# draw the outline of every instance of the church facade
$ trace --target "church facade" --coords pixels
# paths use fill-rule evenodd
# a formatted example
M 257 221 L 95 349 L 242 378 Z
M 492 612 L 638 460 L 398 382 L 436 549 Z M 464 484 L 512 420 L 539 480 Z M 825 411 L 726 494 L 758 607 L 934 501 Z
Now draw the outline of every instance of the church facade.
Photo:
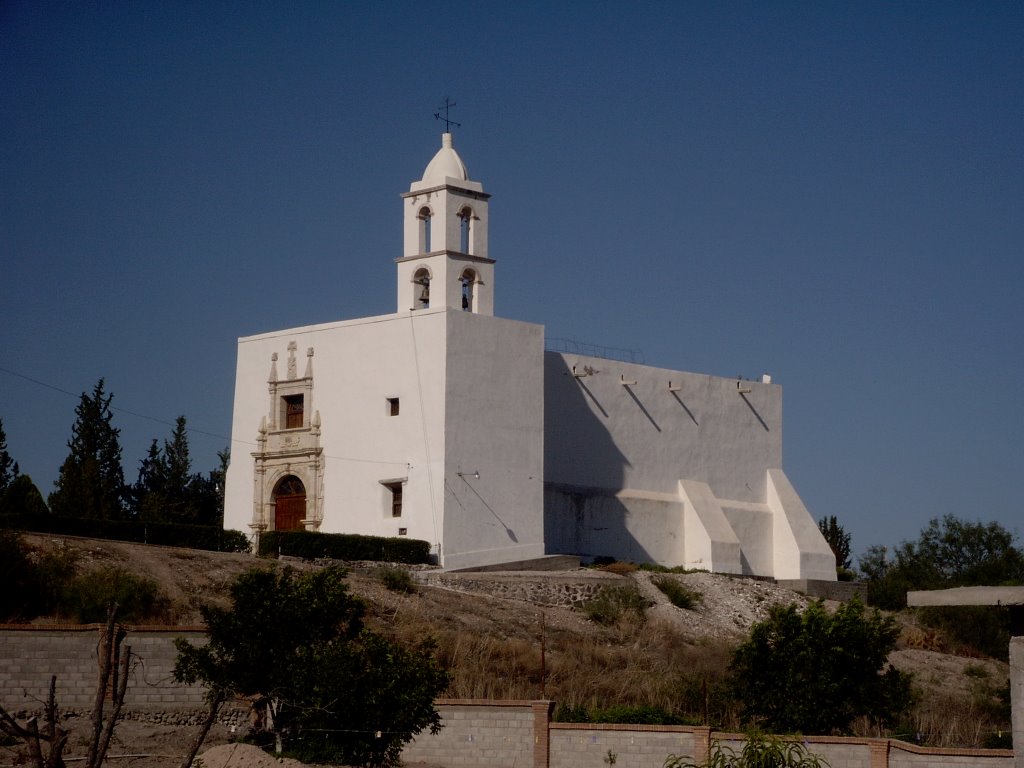
M 248 456 L 235 447 L 226 480 L 225 527 L 251 532 L 291 529 L 410 537 L 429 541 L 439 564 L 451 570 L 526 560 L 549 554 L 601 556 L 787 579 L 836 579 L 834 556 L 781 468 L 782 389 L 769 381 L 739 381 L 545 349 L 543 326 L 494 316 L 495 261 L 488 255 L 488 196 L 479 182 L 471 180 L 447 133 L 441 148 L 403 197 L 404 219 L 403 255 L 397 259 L 397 312 L 385 315 L 284 330 L 238 339 L 232 445 L 255 445 Z

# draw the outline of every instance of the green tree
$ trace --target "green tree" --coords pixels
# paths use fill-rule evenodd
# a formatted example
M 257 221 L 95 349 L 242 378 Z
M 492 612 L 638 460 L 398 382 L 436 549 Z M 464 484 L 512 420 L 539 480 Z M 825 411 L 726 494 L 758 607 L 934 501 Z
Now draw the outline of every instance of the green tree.
M 9 485 L 4 493 L 0 494 L 0 513 L 7 514 L 36 515 L 43 515 L 49 512 L 41 493 L 30 477 L 25 474 L 19 474 Z
M 5 430 L 4 432 L 2 419 L 0 419 L 0 498 L 19 475 L 19 468 L 17 463 L 13 460 L 8 451 Z
M 847 570 L 851 568 L 851 536 L 838 521 L 834 515 L 818 520 L 818 527 L 835 556 L 837 569 Z
M 363 628 L 364 603 L 348 592 L 343 568 L 331 567 L 299 575 L 287 568 L 278 573 L 256 569 L 244 574 L 232 585 L 230 609 L 208 606 L 201 609 L 208 628 L 208 644 L 198 647 L 180 639 L 174 678 L 187 683 L 203 682 L 208 689 L 207 729 L 215 719 L 221 703 L 233 694 L 250 696 L 262 717 L 255 736 L 273 743 L 277 750 L 296 754 L 309 761 L 375 766 L 396 765 L 402 745 L 425 727 L 436 733 L 441 722 L 432 700 L 446 688 L 449 676 L 434 662 L 429 644 L 406 649 Z M 189 764 L 206 733 L 201 733 L 183 764 Z
M 905 609 L 907 591 L 971 586 L 1024 584 L 1024 550 L 1017 546 L 1015 536 L 997 522 L 965 521 L 950 514 L 930 521 L 916 541 L 904 541 L 891 553 L 879 546 L 869 548 L 859 562 L 859 567 L 868 585 L 868 596 L 872 604 L 891 610 Z M 957 607 L 920 609 L 919 614 L 925 624 L 939 629 L 958 646 L 965 646 L 997 658 L 1007 658 L 1011 617 L 1005 608 L 973 606 Z
M 61 467 L 54 491 L 49 498 L 50 509 L 55 515 L 99 519 L 122 519 L 125 514 L 125 502 L 126 491 L 121 460 L 122 454 L 119 439 L 120 430 L 112 426 L 113 414 L 110 406 L 113 396 L 104 392 L 104 379 L 99 379 L 91 395 L 83 392 L 76 413 L 72 437 L 68 444 L 70 452 Z
M 951 515 L 931 520 L 922 531 L 917 542 L 903 542 L 896 552 L 896 567 L 904 571 L 916 589 L 926 589 L 965 586 L 1018 584 L 1024 583 L 1024 552 L 1015 545 L 1015 537 L 998 522 L 965 521 Z
M 29 619 L 37 615 L 35 600 L 39 590 L 39 578 L 35 565 L 29 557 L 28 549 L 21 536 L 14 532 L 0 529 L 0 578 L 5 587 L 0 592 L 0 621 L 5 622 Z
M 141 460 L 136 483 L 131 486 L 129 494 L 132 518 L 149 522 L 161 521 L 164 502 L 164 488 L 166 484 L 165 462 L 157 439 L 153 439 L 145 457 Z
M 827 612 L 822 601 L 809 605 L 801 615 L 794 605 L 774 607 L 766 620 L 753 626 L 750 637 L 735 651 L 731 666 L 734 690 L 744 704 L 744 716 L 774 731 L 826 734 L 845 731 L 854 718 L 865 715 L 883 725 L 891 725 L 911 704 L 910 678 L 887 664 L 887 655 L 894 649 L 898 633 L 895 620 L 876 611 L 868 612 L 858 598 L 841 605 L 833 615 Z
M 218 454 L 221 465 L 206 476 L 193 472 L 185 416 L 179 416 L 169 439 L 164 440 L 162 449 L 154 438 L 146 456 L 141 462 L 137 481 L 131 488 L 130 496 L 133 516 L 143 521 L 212 525 L 220 524 L 222 519 L 223 497 L 223 477 L 226 466 L 226 451 Z

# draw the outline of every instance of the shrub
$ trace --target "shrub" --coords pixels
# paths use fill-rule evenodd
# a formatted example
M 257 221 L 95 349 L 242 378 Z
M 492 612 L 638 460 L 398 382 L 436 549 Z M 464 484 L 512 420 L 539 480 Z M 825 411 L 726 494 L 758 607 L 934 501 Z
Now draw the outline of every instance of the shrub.
M 417 589 L 416 585 L 410 573 L 404 569 L 391 567 L 382 567 L 377 569 L 376 574 L 381 581 L 388 590 L 399 593 L 412 594 L 416 593 Z
M 6 621 L 30 618 L 38 613 L 33 604 L 39 588 L 38 574 L 28 555 L 26 546 L 20 536 L 10 531 L 0 531 L 0 578 L 5 586 L 0 592 L 0 621 Z
M 274 557 L 280 555 L 298 557 L 311 560 L 321 558 L 352 561 L 356 560 L 421 564 L 429 562 L 430 544 L 425 541 L 400 537 L 389 538 L 354 534 L 332 534 L 307 531 L 269 531 L 261 534 L 259 542 L 259 555 Z
M 642 705 L 618 705 L 606 708 L 588 708 L 580 706 L 559 705 L 553 716 L 554 722 L 601 723 L 624 724 L 667 725 L 686 724 L 683 719 L 658 706 Z
M 73 618 L 82 623 L 102 622 L 106 620 L 108 607 L 112 603 L 118 603 L 118 619 L 127 622 L 138 622 L 166 617 L 171 603 L 154 580 L 140 577 L 121 567 L 108 565 L 73 578 L 58 606 L 58 612 L 62 615 Z
M 643 617 L 644 611 L 650 604 L 646 599 L 641 596 L 634 585 L 614 586 L 604 587 L 595 598 L 582 604 L 581 609 L 588 618 L 597 623 L 604 625 L 613 625 L 626 613 L 631 611 L 636 613 L 639 617 Z
M 652 582 L 661 592 L 667 596 L 672 604 L 681 609 L 692 610 L 703 601 L 703 595 L 676 580 L 665 576 L 653 577 Z
M 830 765 L 824 759 L 810 752 L 804 744 L 776 736 L 770 736 L 755 732 L 748 735 L 739 755 L 730 747 L 721 745 L 716 739 L 712 744 L 709 759 L 704 763 L 672 755 L 667 756 L 663 768 L 821 768 Z
M 638 566 L 640 570 L 651 572 L 666 574 L 670 573 L 675 574 L 704 573 L 709 572 L 705 569 L 700 569 L 688 568 L 684 566 L 674 566 L 670 567 L 654 563 L 642 563 Z

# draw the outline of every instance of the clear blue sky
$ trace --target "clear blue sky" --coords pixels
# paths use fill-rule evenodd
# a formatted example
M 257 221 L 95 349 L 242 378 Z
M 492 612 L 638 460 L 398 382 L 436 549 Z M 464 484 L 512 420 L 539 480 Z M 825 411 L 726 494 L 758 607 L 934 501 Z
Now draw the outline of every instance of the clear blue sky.
M 649 364 L 726 376 L 771 374 L 784 388 L 785 469 L 815 517 L 835 514 L 853 535 L 855 550 L 914 537 L 931 517 L 949 513 L 1024 529 L 1024 307 L 1024 3 L 809 3 L 319 3 L 7 2 L 0 7 L 0 408 L 11 454 L 48 494 L 66 452 L 77 399 L 20 376 L 77 394 L 104 376 L 114 396 L 129 481 L 152 438 L 165 438 L 176 415 L 187 416 L 197 469 L 212 469 L 230 431 L 236 337 L 273 329 L 395 311 L 393 258 L 401 251 L 401 199 L 440 144 L 433 112 L 448 94 L 456 101 L 456 145 L 473 176 L 492 194 L 490 244 L 497 263 L 496 314 L 546 324 L 546 335 L 640 350 Z

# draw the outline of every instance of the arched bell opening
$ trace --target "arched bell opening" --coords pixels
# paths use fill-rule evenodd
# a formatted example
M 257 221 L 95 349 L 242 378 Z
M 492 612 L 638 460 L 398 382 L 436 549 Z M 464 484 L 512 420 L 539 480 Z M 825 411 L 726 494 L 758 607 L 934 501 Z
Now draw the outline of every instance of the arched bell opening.
M 422 254 L 431 252 L 431 225 L 432 213 L 429 207 L 422 207 L 417 215 L 419 222 L 419 252 Z
M 413 276 L 414 290 L 414 309 L 428 309 L 430 305 L 430 288 L 431 276 L 429 270 L 425 268 L 417 269 Z
M 476 286 L 479 282 L 479 277 L 477 272 L 472 269 L 465 269 L 460 276 L 461 296 L 461 308 L 465 311 L 474 312 L 478 312 Z

